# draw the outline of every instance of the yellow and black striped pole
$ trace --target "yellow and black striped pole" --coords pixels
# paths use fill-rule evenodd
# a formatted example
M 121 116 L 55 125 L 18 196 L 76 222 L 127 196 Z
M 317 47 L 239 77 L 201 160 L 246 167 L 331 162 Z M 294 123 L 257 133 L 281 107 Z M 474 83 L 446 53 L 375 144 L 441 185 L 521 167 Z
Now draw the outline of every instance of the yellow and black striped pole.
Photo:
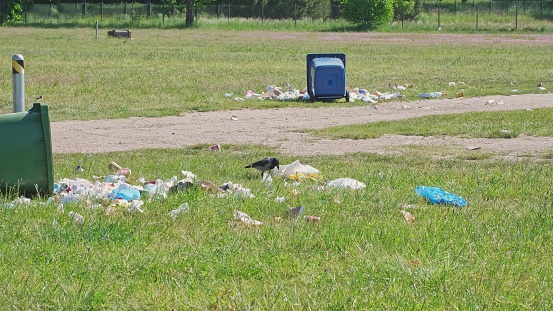
M 12 58 L 12 64 L 13 86 L 13 112 L 24 112 L 25 110 L 24 77 L 24 60 L 23 56 L 19 54 L 15 54 Z

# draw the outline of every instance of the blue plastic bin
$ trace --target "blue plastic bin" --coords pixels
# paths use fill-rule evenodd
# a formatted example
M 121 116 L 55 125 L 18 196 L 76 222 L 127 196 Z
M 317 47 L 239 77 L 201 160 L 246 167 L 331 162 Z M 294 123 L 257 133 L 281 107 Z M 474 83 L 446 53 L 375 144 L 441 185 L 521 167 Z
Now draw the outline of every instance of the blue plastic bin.
M 306 58 L 307 70 L 307 85 L 308 93 L 312 102 L 316 100 L 320 100 L 339 99 L 345 97 L 348 102 L 349 100 L 349 94 L 346 89 L 346 63 L 345 54 L 338 53 L 340 54 L 308 54 Z

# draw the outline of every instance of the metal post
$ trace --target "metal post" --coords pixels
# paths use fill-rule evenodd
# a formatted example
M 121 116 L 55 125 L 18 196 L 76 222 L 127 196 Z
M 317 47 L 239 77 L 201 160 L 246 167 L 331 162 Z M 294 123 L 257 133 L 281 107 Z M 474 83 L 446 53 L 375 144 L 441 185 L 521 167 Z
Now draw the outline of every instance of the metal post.
M 518 5 L 515 5 L 515 16 L 516 14 L 515 21 L 515 30 L 518 29 Z
M 12 58 L 12 64 L 13 86 L 13 112 L 25 112 L 24 87 L 24 60 L 23 56 L 19 54 L 15 54 Z
M 440 22 L 440 5 L 438 1 L 438 29 L 441 30 L 440 27 L 441 29 Z
M 478 21 L 479 15 L 478 17 L 479 13 L 479 8 L 477 5 L 476 10 L 476 29 L 477 31 L 479 27 L 478 26 Z
M 96 20 L 96 38 L 97 40 L 99 36 L 98 29 L 98 20 Z
M 401 18 L 402 16 L 401 25 L 402 30 L 404 26 L 404 6 L 405 6 L 403 2 L 402 3 L 402 14 Z

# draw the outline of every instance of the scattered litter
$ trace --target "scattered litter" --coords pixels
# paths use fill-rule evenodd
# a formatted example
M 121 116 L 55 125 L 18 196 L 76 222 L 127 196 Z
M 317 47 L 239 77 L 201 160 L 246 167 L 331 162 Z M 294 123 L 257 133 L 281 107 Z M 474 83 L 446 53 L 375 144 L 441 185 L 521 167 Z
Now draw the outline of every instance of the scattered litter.
M 261 182 L 266 184 L 268 186 L 272 185 L 272 180 L 273 182 L 271 175 L 269 174 L 263 174 L 263 176 Z
M 287 216 L 293 218 L 298 217 L 303 213 L 304 209 L 305 209 L 303 205 L 295 207 L 294 208 L 288 207 L 288 209 L 286 213 Z
M 119 188 L 114 189 L 110 195 L 109 194 L 108 198 L 114 200 L 118 199 L 122 199 L 128 201 L 135 200 L 139 200 L 140 198 L 140 194 L 139 190 L 131 187 L 127 184 L 123 184 L 118 187 Z
M 228 182 L 218 187 L 223 191 L 218 194 L 219 197 L 225 197 L 229 194 L 234 194 L 234 197 L 239 198 L 255 198 L 255 195 L 251 193 L 251 189 L 247 188 L 240 184 L 233 184 L 232 182 Z
M 541 91 L 546 91 L 546 88 L 542 86 L 541 86 L 537 88 Z
M 402 207 L 405 209 L 413 209 L 417 208 L 417 205 L 415 204 L 402 204 Z
M 181 204 L 178 208 L 173 210 L 169 213 L 170 217 L 174 220 L 176 220 L 177 215 L 178 215 L 182 213 L 188 213 L 190 210 L 188 203 L 184 202 L 186 203 Z
M 108 168 L 109 170 L 114 172 L 123 168 L 115 162 L 111 162 L 108 164 Z
M 123 168 L 118 170 L 114 173 L 117 175 L 125 175 L 123 176 L 127 177 L 131 175 L 131 170 L 128 168 Z
M 410 213 L 404 210 L 400 210 L 400 214 L 401 212 L 405 220 L 408 224 L 412 224 L 415 223 L 416 220 L 414 216 Z
M 418 267 L 420 264 L 420 260 L 416 259 L 412 259 L 407 262 L 407 265 L 410 267 Z
M 275 198 L 275 202 L 280 203 L 284 202 L 285 201 L 285 197 L 283 196 L 278 196 Z
M 407 105 L 403 105 L 403 109 L 406 110 L 412 109 L 411 108 L 411 107 Z
M 137 213 L 143 214 L 144 212 L 142 209 L 144 202 L 140 200 L 134 200 L 130 202 L 126 210 L 128 213 L 139 212 Z
M 84 223 L 84 217 L 76 212 L 70 211 L 68 214 L 68 215 L 74 222 L 76 224 L 80 225 Z
M 456 92 L 456 97 L 461 98 L 464 96 L 463 92 L 458 92 L 457 94 Z
M 450 82 L 447 84 L 451 87 L 455 86 L 457 84 L 454 82 Z
M 330 198 L 326 201 L 329 202 L 331 202 L 336 204 L 340 204 L 341 202 L 338 196 L 334 196 Z
M 221 149 L 220 145 L 218 144 L 214 144 L 216 145 L 211 145 L 209 148 L 210 151 L 220 151 Z
M 230 119 L 230 120 L 237 121 L 238 119 L 238 117 L 234 115 L 232 115 Z
M 221 187 L 218 187 L 212 183 L 208 181 L 203 180 L 195 183 L 200 186 L 200 190 L 208 192 L 221 193 L 225 192 L 224 191 Z
M 77 171 L 75 172 L 83 172 L 84 170 L 84 168 L 80 165 L 78 165 L 75 170 Z
M 427 199 L 432 203 L 437 204 L 443 204 L 454 205 L 460 208 L 468 205 L 465 199 L 457 195 L 448 192 L 437 187 L 423 186 L 418 186 L 415 190 L 416 194 L 423 197 Z
M 334 180 L 330 181 L 325 184 L 325 187 L 329 188 L 333 188 L 342 189 L 347 188 L 355 190 L 364 188 L 366 187 L 365 183 L 349 178 L 339 178 Z
M 197 178 L 195 174 L 189 171 L 182 170 L 181 172 L 184 177 L 187 178 L 191 179 L 195 179 Z
M 467 148 L 467 149 L 472 150 L 477 150 L 481 149 L 481 146 L 470 146 L 468 147 Z
M 5 202 L 3 205 L 4 207 L 9 208 L 13 208 L 19 205 L 27 205 L 31 203 L 31 201 L 30 199 L 23 196 L 20 197 L 16 199 L 11 202 Z
M 247 91 L 243 97 L 235 97 L 234 101 L 240 101 L 256 99 L 263 100 L 295 101 L 310 101 L 310 97 L 306 87 L 302 90 L 291 88 L 291 85 L 287 84 L 287 89 L 270 85 L 266 89 L 263 93 L 258 93 L 251 89 Z M 347 92 L 349 93 L 350 102 L 357 100 L 376 104 L 378 100 L 389 100 L 397 98 L 404 98 L 399 92 L 383 93 L 376 91 L 372 95 L 365 89 L 354 88 Z M 394 86 L 389 85 L 392 90 L 405 90 L 413 85 L 407 85 L 403 86 L 395 84 Z M 226 93 L 224 97 L 231 97 L 230 93 Z
M 307 215 L 303 217 L 307 222 L 311 222 L 316 223 L 320 221 L 320 217 L 317 216 Z
M 495 101 L 494 99 L 491 99 L 487 101 L 486 104 L 487 105 L 493 104 Z
M 126 182 L 126 176 L 122 174 L 114 174 L 116 175 L 111 175 L 105 176 L 104 181 L 104 182 L 113 183 L 122 183 Z
M 292 180 L 298 181 L 306 179 L 318 180 L 322 178 L 319 170 L 309 165 L 300 164 L 302 163 L 298 160 L 296 160 L 290 164 L 285 165 L 281 165 L 280 168 L 279 175 L 282 175 Z
M 256 227 L 263 226 L 263 223 L 259 221 L 253 219 L 247 214 L 238 210 L 234 210 L 234 214 L 233 214 L 235 219 L 241 221 L 241 223 L 247 226 L 252 226 Z
M 423 98 L 439 98 L 445 93 L 443 92 L 431 92 L 429 93 L 420 93 L 419 96 Z

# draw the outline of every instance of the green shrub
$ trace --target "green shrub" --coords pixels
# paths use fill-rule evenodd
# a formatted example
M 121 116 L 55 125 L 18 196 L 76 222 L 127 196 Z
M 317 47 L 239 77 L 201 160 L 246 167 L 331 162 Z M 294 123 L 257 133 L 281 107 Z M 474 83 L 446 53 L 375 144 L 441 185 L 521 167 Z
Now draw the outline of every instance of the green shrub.
M 347 0 L 342 3 L 341 15 L 348 21 L 361 26 L 367 26 L 370 28 L 375 28 L 381 25 L 389 23 L 393 20 L 394 13 L 393 0 Z

